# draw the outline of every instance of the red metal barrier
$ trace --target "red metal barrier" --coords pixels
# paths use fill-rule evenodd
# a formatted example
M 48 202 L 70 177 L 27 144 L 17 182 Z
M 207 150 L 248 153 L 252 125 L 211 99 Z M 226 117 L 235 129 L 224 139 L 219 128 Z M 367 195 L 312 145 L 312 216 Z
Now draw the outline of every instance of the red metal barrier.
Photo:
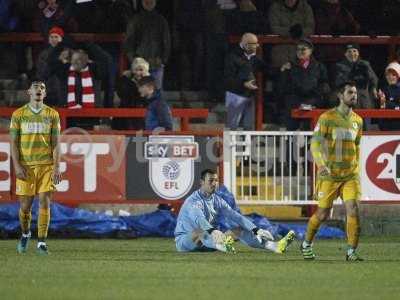
M 400 110 L 382 109 L 356 109 L 353 111 L 363 118 L 396 119 L 400 118 Z M 317 122 L 319 117 L 322 113 L 326 111 L 326 109 L 316 109 L 309 111 L 297 109 L 293 109 L 291 114 L 293 118 L 302 119 L 309 119 L 311 122 L 311 127 L 314 128 Z
M 101 118 L 105 117 L 126 118 L 145 118 L 146 109 L 142 108 L 88 108 L 78 109 L 56 108 L 59 113 L 62 130 L 67 128 L 67 119 L 76 117 L 85 118 Z M 209 113 L 208 109 L 188 109 L 172 109 L 172 116 L 175 117 L 180 118 L 181 130 L 185 131 L 190 130 L 189 125 L 190 119 L 197 118 L 206 119 Z M 13 107 L 4 107 L 0 109 L 0 117 L 11 117 L 12 113 L 17 108 Z

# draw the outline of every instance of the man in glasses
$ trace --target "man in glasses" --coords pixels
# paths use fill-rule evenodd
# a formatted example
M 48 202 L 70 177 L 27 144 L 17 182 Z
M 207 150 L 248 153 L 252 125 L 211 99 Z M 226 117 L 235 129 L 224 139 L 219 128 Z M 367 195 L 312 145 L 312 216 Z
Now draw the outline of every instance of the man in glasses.
M 280 91 L 285 101 L 284 120 L 287 130 L 295 130 L 299 129 L 299 122 L 291 117 L 291 109 L 304 108 L 310 109 L 314 107 L 320 107 L 322 108 L 326 106 L 324 99 L 330 90 L 328 83 L 327 71 L 324 65 L 317 61 L 312 55 L 314 47 L 311 41 L 307 39 L 302 39 L 297 43 L 296 54 L 296 59 L 281 66 L 281 78 Z
M 230 54 L 226 57 L 225 64 L 224 75 L 226 92 L 225 101 L 227 110 L 226 127 L 235 130 L 242 126 L 246 130 L 252 130 L 254 127 L 255 112 L 254 97 L 255 93 L 258 88 L 256 84 L 255 72 L 265 66 L 264 62 L 256 56 L 256 51 L 259 46 L 257 36 L 251 33 L 245 33 L 242 37 L 239 45 L 234 48 Z

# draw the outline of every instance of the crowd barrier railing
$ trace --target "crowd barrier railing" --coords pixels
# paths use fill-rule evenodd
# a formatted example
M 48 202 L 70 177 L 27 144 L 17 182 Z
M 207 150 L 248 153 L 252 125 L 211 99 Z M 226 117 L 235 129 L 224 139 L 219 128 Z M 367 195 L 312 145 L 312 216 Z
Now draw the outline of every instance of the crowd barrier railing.
M 353 111 L 363 118 L 382 119 L 400 119 L 400 111 L 392 109 L 356 109 Z M 325 109 L 318 109 L 308 110 L 294 109 L 291 114 L 293 118 L 302 119 L 306 119 L 310 120 L 311 128 L 314 128 L 317 123 L 319 116 L 327 110 Z
M 63 130 L 67 128 L 67 120 L 70 118 L 105 118 L 109 117 L 120 118 L 144 118 L 147 110 L 143 108 L 85 108 L 79 109 L 57 108 L 60 118 L 61 127 Z M 209 113 L 208 109 L 202 109 L 176 108 L 171 110 L 173 117 L 180 118 L 180 130 L 186 131 L 190 129 L 190 120 L 194 118 L 205 119 L 207 118 Z M 17 109 L 14 107 L 3 107 L 0 111 L 0 117 L 11 117 L 12 113 Z

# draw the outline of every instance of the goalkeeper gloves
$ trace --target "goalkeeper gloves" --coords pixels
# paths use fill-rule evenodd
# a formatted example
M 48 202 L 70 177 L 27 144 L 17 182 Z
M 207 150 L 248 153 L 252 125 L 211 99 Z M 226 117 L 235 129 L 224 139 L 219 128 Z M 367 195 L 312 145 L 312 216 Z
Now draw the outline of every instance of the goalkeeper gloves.
M 261 244 L 262 241 L 269 240 L 274 240 L 272 233 L 267 230 L 256 227 L 252 230 L 257 239 Z

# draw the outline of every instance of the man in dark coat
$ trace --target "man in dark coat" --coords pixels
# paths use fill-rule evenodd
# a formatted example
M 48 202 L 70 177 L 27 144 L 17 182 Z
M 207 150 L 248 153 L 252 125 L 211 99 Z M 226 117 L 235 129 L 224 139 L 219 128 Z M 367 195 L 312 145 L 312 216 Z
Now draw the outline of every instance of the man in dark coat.
M 227 113 L 226 126 L 232 130 L 236 130 L 241 124 L 247 130 L 251 130 L 254 128 L 255 106 L 254 94 L 258 88 L 255 81 L 255 72 L 264 67 L 264 62 L 256 57 L 256 49 L 259 46 L 257 36 L 251 33 L 247 33 L 242 36 L 240 44 L 232 50 L 225 60 L 225 66 L 224 73 L 226 93 L 225 98 Z
M 285 109 L 284 113 L 287 130 L 297 130 L 299 127 L 299 122 L 291 117 L 291 110 L 302 107 L 317 107 L 324 108 L 326 105 L 324 98 L 329 91 L 327 71 L 324 65 L 317 61 L 312 55 L 314 46 L 309 39 L 301 39 L 297 45 L 297 57 L 294 61 L 284 64 L 281 69 L 280 95 L 285 99 Z
M 335 87 L 341 86 L 345 82 L 354 81 L 356 84 L 358 95 L 358 108 L 375 108 L 374 98 L 377 99 L 377 91 L 378 79 L 369 62 L 360 58 L 360 48 L 358 44 L 352 43 L 346 45 L 345 54 L 345 59 L 344 59 L 336 64 L 335 81 Z

